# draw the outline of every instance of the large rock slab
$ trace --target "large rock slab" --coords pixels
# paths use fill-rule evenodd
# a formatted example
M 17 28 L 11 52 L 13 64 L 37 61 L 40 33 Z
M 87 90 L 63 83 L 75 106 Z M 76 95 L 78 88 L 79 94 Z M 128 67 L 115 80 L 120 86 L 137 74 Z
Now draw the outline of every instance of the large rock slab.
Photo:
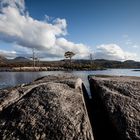
M 21 139 L 28 140 L 26 139 L 33 140 L 93 140 L 92 131 L 84 101 L 82 87 L 82 82 L 81 80 L 71 76 L 64 76 L 49 76 L 43 77 L 29 84 L 3 90 L 0 90 L 0 139 L 5 140 L 14 140 Z
M 102 102 L 107 113 L 112 125 L 123 140 L 140 140 L 140 77 L 129 77 L 101 76 L 89 76 L 89 80 L 93 98 L 97 96 L 101 101 Z

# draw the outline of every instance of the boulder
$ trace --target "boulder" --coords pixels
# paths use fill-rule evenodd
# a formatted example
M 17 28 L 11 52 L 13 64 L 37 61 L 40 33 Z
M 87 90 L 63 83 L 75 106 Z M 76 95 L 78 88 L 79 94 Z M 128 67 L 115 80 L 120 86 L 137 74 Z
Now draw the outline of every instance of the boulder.
M 121 139 L 126 140 L 140 140 L 140 77 L 132 77 L 114 76 L 89 76 L 90 87 L 92 92 L 92 99 L 96 98 L 98 100 L 95 102 L 101 102 L 106 113 L 112 126 L 120 137 Z
M 81 79 L 77 79 L 76 77 L 58 75 L 60 76 L 48 76 L 40 78 L 31 83 L 27 85 L 23 85 L 8 89 L 0 90 L 0 139 L 5 140 L 19 140 L 17 139 L 24 140 L 83 140 L 93 140 L 92 128 L 91 127 L 86 108 L 83 96 L 82 83 Z

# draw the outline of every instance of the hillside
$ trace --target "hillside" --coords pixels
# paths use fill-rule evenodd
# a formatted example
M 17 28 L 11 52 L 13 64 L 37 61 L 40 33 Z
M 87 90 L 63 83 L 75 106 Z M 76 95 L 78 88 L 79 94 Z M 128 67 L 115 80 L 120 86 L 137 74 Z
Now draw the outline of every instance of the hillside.
M 8 59 L 3 56 L 0 56 L 0 66 L 5 65 L 8 60 L 6 60 Z
M 30 61 L 30 60 L 24 57 L 17 57 L 13 59 L 13 61 L 18 62 L 25 62 Z
M 0 62 L 7 61 L 7 58 L 3 57 L 5 56 L 0 55 Z

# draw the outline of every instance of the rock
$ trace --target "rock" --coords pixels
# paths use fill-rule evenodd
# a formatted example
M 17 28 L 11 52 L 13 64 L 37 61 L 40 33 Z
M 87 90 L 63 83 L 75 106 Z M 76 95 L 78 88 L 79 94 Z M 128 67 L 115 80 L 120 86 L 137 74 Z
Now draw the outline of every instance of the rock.
M 93 98 L 97 96 L 98 96 L 98 100 L 97 103 L 100 99 L 102 102 L 106 112 L 112 125 L 123 140 L 140 140 L 140 77 L 123 77 L 115 76 L 96 76 L 98 77 L 93 76 L 89 76 L 89 80 Z
M 35 80 L 34 82 L 27 85 L 20 86 L 13 88 L 2 90 L 0 92 L 0 109 L 1 107 L 0 116 L 0 139 L 5 140 L 18 140 L 16 139 L 25 140 L 83 140 L 93 140 L 92 130 L 87 113 L 83 96 L 82 88 L 82 84 L 81 80 L 75 77 L 67 76 L 48 76 Z

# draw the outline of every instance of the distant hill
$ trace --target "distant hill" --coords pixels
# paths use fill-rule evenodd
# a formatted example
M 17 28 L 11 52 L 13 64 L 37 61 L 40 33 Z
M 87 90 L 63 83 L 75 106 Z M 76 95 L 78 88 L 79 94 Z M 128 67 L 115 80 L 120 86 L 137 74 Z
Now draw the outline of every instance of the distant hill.
M 7 58 L 3 57 L 5 56 L 0 56 L 0 62 L 7 61 Z
M 0 67 L 5 66 L 6 67 L 7 62 L 8 64 L 8 59 L 1 55 L 0 56 Z
M 0 66 L 3 65 L 5 65 L 7 63 L 8 59 L 3 56 L 0 56 Z
M 100 59 L 96 59 L 98 60 L 94 60 L 94 63 L 101 66 L 108 68 L 140 68 L 140 62 L 139 62 L 132 60 L 127 60 L 123 62 L 122 61 L 108 60 Z
M 100 67 L 109 68 L 140 68 L 140 62 L 139 62 L 132 60 L 127 60 L 123 62 L 122 61 L 110 60 L 101 59 L 97 59 L 90 61 L 92 60 L 84 60 L 80 59 L 82 60 L 72 60 L 74 64 L 75 63 L 80 64 L 78 63 L 83 64 L 91 64 L 92 61 L 92 64 Z
M 131 60 L 128 60 L 124 61 L 124 63 L 135 63 L 137 61 Z
M 13 59 L 13 61 L 18 62 L 26 62 L 30 61 L 30 60 L 24 57 L 17 57 Z

